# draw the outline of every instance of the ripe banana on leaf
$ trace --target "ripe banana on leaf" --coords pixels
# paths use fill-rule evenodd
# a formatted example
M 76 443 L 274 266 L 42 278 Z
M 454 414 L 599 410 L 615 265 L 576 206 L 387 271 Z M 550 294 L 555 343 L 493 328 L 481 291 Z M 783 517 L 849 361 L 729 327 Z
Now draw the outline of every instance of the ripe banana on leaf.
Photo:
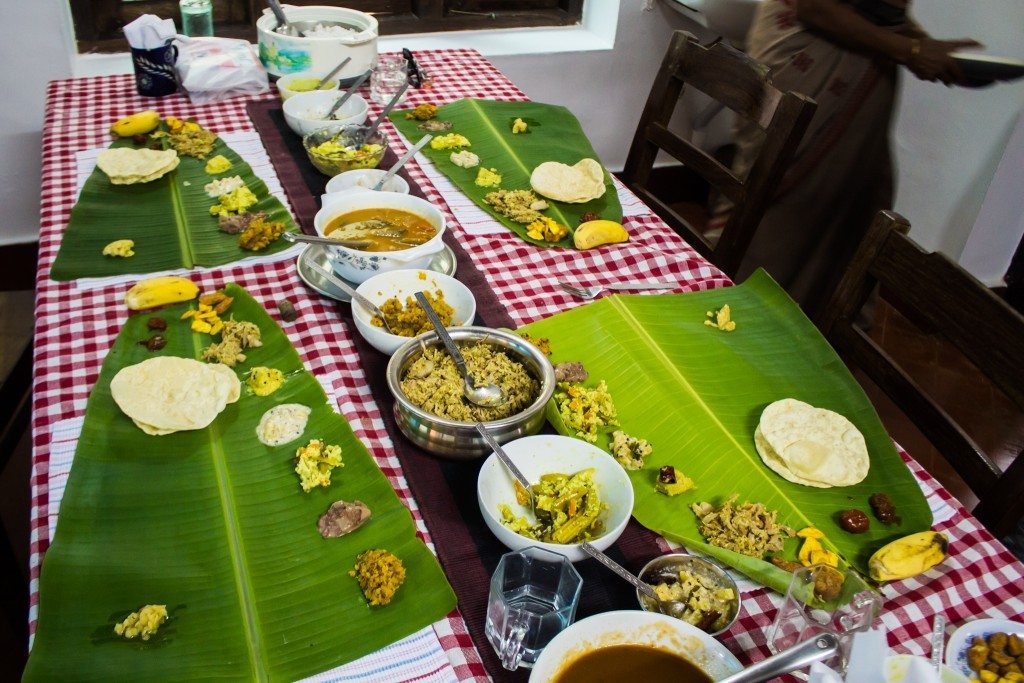
M 111 126 L 110 131 L 113 134 L 120 137 L 131 137 L 151 132 L 156 129 L 160 122 L 160 116 L 158 112 L 154 110 L 146 110 L 120 119 Z
M 124 301 L 130 310 L 143 310 L 168 304 L 191 300 L 199 294 L 199 288 L 195 283 L 186 278 L 174 276 L 163 276 L 146 279 L 138 282 L 128 290 Z
M 909 535 L 885 545 L 872 555 L 868 564 L 870 578 L 879 581 L 891 581 L 907 578 L 924 572 L 939 564 L 947 555 L 947 539 L 942 533 L 927 531 Z

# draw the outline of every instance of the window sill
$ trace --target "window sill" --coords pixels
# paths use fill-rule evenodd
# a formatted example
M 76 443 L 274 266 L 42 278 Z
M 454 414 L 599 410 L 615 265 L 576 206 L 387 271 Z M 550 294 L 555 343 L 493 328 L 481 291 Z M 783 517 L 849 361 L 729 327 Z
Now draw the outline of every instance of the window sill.
M 414 50 L 472 48 L 487 57 L 609 50 L 614 48 L 620 0 L 591 0 L 585 4 L 581 24 L 573 27 L 562 27 L 449 32 L 444 33 L 385 36 L 378 39 L 378 50 L 382 52 L 400 51 L 404 47 Z M 132 69 L 129 52 L 104 54 L 75 54 L 72 61 L 73 75 L 77 77 L 131 73 Z

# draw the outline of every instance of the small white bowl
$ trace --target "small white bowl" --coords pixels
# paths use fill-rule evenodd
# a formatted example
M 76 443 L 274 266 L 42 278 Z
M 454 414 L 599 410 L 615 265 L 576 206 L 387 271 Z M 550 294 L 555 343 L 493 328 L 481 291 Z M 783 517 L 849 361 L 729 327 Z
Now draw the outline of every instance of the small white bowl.
M 316 114 L 324 115 L 339 97 L 338 92 L 326 91 L 312 91 L 294 94 L 283 103 L 283 112 L 289 128 L 298 135 L 303 136 L 332 126 L 361 125 L 366 121 L 368 113 L 368 105 L 364 98 L 355 94 L 337 111 L 332 119 L 315 118 Z
M 476 303 L 473 294 L 464 284 L 452 277 L 431 271 L 415 269 L 386 272 L 373 276 L 357 287 L 356 291 L 378 306 L 396 295 L 403 303 L 416 292 L 425 290 L 432 293 L 439 290 L 443 293 L 445 301 L 454 309 L 453 321 L 449 327 L 455 327 L 472 325 L 476 314 Z M 353 299 L 352 306 L 353 316 L 357 329 L 372 346 L 383 353 L 390 355 L 412 338 L 393 334 L 371 324 L 372 313 Z
M 388 171 L 381 169 L 354 169 L 332 177 L 327 183 L 325 192 L 329 194 L 355 190 L 370 190 Z M 395 175 L 383 186 L 381 191 L 392 192 L 402 194 L 409 194 L 409 183 L 399 175 Z
M 599 498 L 608 507 L 602 514 L 605 530 L 602 535 L 590 541 L 591 545 L 603 551 L 610 547 L 622 533 L 632 513 L 634 497 L 631 481 L 623 468 L 610 455 L 593 445 L 579 439 L 556 435 L 538 435 L 518 439 L 508 443 L 503 447 L 513 462 L 531 482 L 537 482 L 542 475 L 552 473 L 572 474 L 588 468 L 594 468 Z M 499 505 L 507 504 L 516 516 L 533 517 L 529 507 L 517 503 L 513 485 L 514 479 L 493 452 L 483 464 L 478 475 L 477 493 L 479 506 L 487 526 L 504 545 L 513 550 L 519 550 L 532 545 L 565 555 L 573 563 L 589 558 L 581 549 L 581 544 L 559 544 L 540 542 L 515 533 L 500 522 Z
M 693 626 L 670 616 L 648 612 L 624 610 L 600 613 L 574 623 L 553 638 L 544 649 L 533 667 L 529 677 L 530 683 L 543 683 L 551 680 L 568 664 L 584 653 L 603 647 L 628 644 L 654 647 L 685 657 L 716 681 L 740 671 L 743 667 L 733 654 L 714 638 Z
M 315 74 L 311 72 L 299 72 L 282 76 L 275 82 L 282 101 L 288 100 L 292 96 L 306 92 L 315 92 L 311 90 L 295 90 L 291 89 L 291 85 L 296 81 L 313 79 L 319 81 L 326 73 Z M 317 90 L 321 92 L 336 92 L 339 90 L 340 82 L 339 78 L 335 75 L 326 86 Z
M 392 208 L 416 214 L 431 223 L 437 230 L 435 235 L 422 244 L 402 250 L 386 252 L 369 252 L 341 246 L 326 246 L 333 268 L 338 275 L 351 282 L 361 283 L 378 273 L 407 269 L 426 268 L 436 253 L 444 249 L 443 236 L 446 224 L 444 214 L 430 202 L 415 196 L 388 192 L 359 191 L 323 195 L 323 205 L 314 218 L 314 227 L 318 235 L 326 238 L 325 229 L 332 219 L 353 211 L 371 208 Z

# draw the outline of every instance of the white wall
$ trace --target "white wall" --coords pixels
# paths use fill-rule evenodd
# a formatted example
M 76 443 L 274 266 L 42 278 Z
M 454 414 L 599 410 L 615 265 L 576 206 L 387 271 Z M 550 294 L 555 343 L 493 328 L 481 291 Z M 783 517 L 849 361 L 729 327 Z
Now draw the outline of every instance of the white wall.
M 1017 115 L 1024 106 L 1024 81 L 978 90 L 951 89 L 906 78 L 894 138 L 899 170 L 897 208 L 912 220 L 914 237 L 929 249 L 940 249 L 958 258 L 969 235 Z M 657 1 L 645 12 L 646 0 L 621 0 L 614 49 L 604 51 L 492 57 L 495 64 L 532 99 L 565 105 L 577 115 L 603 161 L 612 169 L 620 169 L 654 74 L 673 30 L 684 27 L 706 40 L 711 35 Z M 39 0 L 29 3 L 5 3 L 6 39 L 2 46 L 5 68 L 0 75 L 0 170 L 4 217 L 0 225 L 0 243 L 35 239 L 38 229 L 40 134 L 45 83 L 49 79 L 66 77 L 73 71 L 68 55 L 71 36 L 62 35 L 67 9 L 66 0 Z M 1024 58 L 1024 3 L 1019 0 L 988 0 L 983 11 L 972 4 L 945 0 L 917 0 L 914 11 L 921 23 L 936 36 L 973 36 L 986 44 L 989 53 Z

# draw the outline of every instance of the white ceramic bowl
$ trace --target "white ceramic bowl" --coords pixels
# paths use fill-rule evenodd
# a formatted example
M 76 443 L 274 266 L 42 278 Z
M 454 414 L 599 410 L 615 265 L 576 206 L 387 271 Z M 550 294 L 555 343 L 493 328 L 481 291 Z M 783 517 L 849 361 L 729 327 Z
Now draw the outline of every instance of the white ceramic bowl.
M 314 218 L 314 226 L 318 235 L 326 236 L 324 230 L 332 219 L 353 211 L 370 208 L 392 208 L 410 212 L 422 217 L 438 229 L 436 234 L 421 245 L 398 251 L 384 252 L 368 252 L 340 246 L 325 246 L 336 274 L 351 282 L 361 283 L 378 273 L 405 269 L 426 268 L 433 256 L 444 248 L 443 235 L 445 228 L 444 215 L 434 205 L 419 197 L 388 192 L 364 192 L 327 194 L 323 196 L 323 205 Z
M 333 177 L 328 181 L 325 192 L 329 194 L 338 192 L 368 190 L 372 188 L 388 171 L 383 169 L 353 169 Z M 409 183 L 399 175 L 395 175 L 382 187 L 382 191 L 404 194 L 409 194 Z
M 958 673 L 969 678 L 973 673 L 967 663 L 967 651 L 976 637 L 987 639 L 992 633 L 1001 632 L 1018 635 L 1024 638 L 1024 623 L 1000 618 L 982 618 L 969 621 L 957 628 L 949 638 L 946 647 L 945 663 Z
M 442 291 L 445 301 L 455 310 L 451 327 L 472 325 L 476 312 L 475 298 L 469 288 L 454 278 L 443 274 L 425 270 L 415 269 L 381 273 L 370 278 L 358 286 L 356 291 L 378 306 L 394 296 L 404 303 L 418 291 Z M 390 355 L 411 338 L 388 333 L 384 328 L 371 325 L 372 313 L 353 299 L 352 306 L 353 316 L 357 329 L 372 346 L 383 353 Z
M 530 673 L 529 682 L 534 683 L 547 683 L 566 665 L 582 654 L 600 647 L 628 644 L 645 645 L 668 651 L 685 657 L 703 670 L 714 680 L 720 680 L 741 670 L 742 666 L 732 653 L 712 637 L 693 626 L 667 615 L 638 611 L 613 611 L 597 614 L 577 622 L 560 633 L 545 647 Z
M 319 81 L 326 73 L 299 72 L 280 77 L 276 83 L 279 95 L 283 101 L 291 98 L 292 96 L 306 92 L 317 92 L 312 90 L 293 90 L 292 85 L 295 81 L 315 79 Z M 333 76 L 328 84 L 318 90 L 320 92 L 338 92 L 340 84 L 338 76 Z
M 626 472 L 611 456 L 595 446 L 579 439 L 556 435 L 538 435 L 518 439 L 504 445 L 504 450 L 530 482 L 537 482 L 542 475 L 550 473 L 572 474 L 587 468 L 594 468 L 599 499 L 608 506 L 602 514 L 605 528 L 604 534 L 590 541 L 591 545 L 603 551 L 610 547 L 622 533 L 632 513 L 634 498 L 632 485 Z M 514 479 L 493 452 L 479 469 L 477 490 L 478 502 L 486 524 L 502 543 L 512 550 L 518 550 L 532 545 L 565 555 L 573 563 L 587 558 L 579 544 L 558 544 L 536 541 L 516 533 L 501 524 L 499 505 L 508 504 L 515 515 L 533 518 L 529 507 L 517 504 L 513 485 Z
M 364 98 L 354 94 L 335 114 L 335 119 L 314 118 L 319 111 L 321 117 L 332 106 L 339 96 L 337 91 L 309 91 L 311 92 L 296 93 L 283 103 L 283 112 L 289 128 L 298 135 L 304 136 L 329 127 L 362 124 L 367 120 L 368 105 Z

